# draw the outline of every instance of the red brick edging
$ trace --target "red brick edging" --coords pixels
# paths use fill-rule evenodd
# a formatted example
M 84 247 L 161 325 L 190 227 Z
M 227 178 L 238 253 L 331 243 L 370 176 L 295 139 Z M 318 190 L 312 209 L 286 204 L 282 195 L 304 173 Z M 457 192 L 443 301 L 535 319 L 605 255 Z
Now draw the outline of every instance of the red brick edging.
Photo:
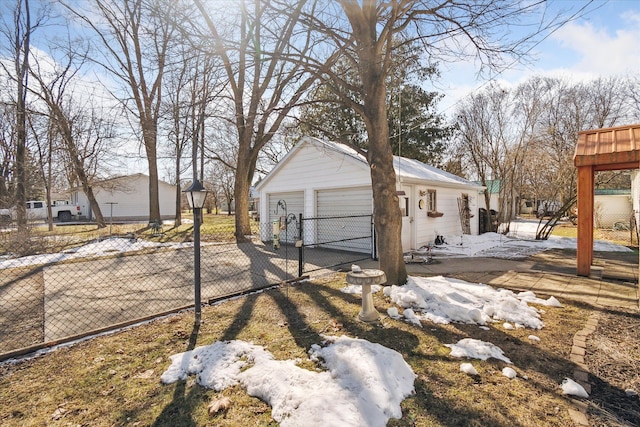
M 591 385 L 589 382 L 589 371 L 588 367 L 585 363 L 584 357 L 586 352 L 586 343 L 588 336 L 595 332 L 599 318 L 599 313 L 592 313 L 586 323 L 585 327 L 576 333 L 573 338 L 570 360 L 578 365 L 573 374 L 574 380 L 582 386 L 589 395 L 591 392 Z M 575 409 L 570 409 L 569 414 L 574 423 L 579 426 L 590 426 L 586 415 L 588 406 L 586 402 L 575 399 L 570 399 Z

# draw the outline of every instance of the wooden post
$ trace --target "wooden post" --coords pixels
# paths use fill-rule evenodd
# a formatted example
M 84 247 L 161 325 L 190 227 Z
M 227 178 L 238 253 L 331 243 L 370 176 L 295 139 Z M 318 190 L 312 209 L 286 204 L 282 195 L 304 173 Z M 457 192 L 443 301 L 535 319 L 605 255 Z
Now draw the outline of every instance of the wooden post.
M 594 242 L 593 233 L 594 209 L 594 166 L 580 166 L 578 169 L 578 191 L 577 204 L 578 208 L 577 265 L 577 275 L 582 276 L 589 276 L 591 267 L 593 260 L 593 246 Z

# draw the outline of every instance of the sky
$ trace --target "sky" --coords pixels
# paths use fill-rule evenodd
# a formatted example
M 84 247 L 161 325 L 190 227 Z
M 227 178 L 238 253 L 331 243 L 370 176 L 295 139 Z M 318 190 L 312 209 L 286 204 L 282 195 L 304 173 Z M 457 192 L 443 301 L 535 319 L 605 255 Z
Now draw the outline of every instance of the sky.
M 561 77 L 577 81 L 619 75 L 640 70 L 640 3 L 636 0 L 595 0 L 587 6 L 585 15 L 565 25 L 550 35 L 531 51 L 530 63 L 525 65 L 515 64 L 509 69 L 493 78 L 506 85 L 516 85 L 532 76 L 537 75 Z M 439 106 L 439 111 L 451 116 L 459 100 L 485 86 L 490 80 L 477 76 L 478 66 L 472 62 L 441 63 L 442 79 L 434 84 L 434 88 L 445 95 Z M 575 11 L 590 2 L 584 0 L 557 0 L 550 3 L 551 12 L 561 10 Z
M 532 50 L 530 61 L 527 65 L 515 64 L 492 78 L 508 85 L 515 85 L 534 75 L 562 76 L 574 80 L 589 79 L 601 76 L 619 75 L 640 70 L 640 3 L 636 0 L 554 0 L 549 2 L 549 13 L 561 11 L 575 12 L 586 5 L 585 14 L 554 32 Z M 488 81 L 487 77 L 478 77 L 478 65 L 471 61 L 459 61 L 451 63 L 440 63 L 441 78 L 433 83 L 433 89 L 445 95 L 438 105 L 438 111 L 450 117 L 454 115 L 456 106 L 465 96 L 484 87 Z M 148 167 L 138 144 L 130 144 L 129 148 L 120 150 L 118 158 L 122 163 L 119 172 L 125 173 L 146 172 Z M 91 102 L 99 100 L 107 107 L 113 106 L 106 91 L 94 83 L 98 80 L 111 83 L 114 88 L 116 84 L 113 78 L 94 68 L 83 79 L 83 90 L 92 90 Z M 49 30 L 37 33 L 34 42 L 38 48 L 44 48 L 43 40 L 51 37 Z M 169 180 L 170 163 L 160 165 L 163 179 Z M 128 131 L 125 136 L 134 137 Z

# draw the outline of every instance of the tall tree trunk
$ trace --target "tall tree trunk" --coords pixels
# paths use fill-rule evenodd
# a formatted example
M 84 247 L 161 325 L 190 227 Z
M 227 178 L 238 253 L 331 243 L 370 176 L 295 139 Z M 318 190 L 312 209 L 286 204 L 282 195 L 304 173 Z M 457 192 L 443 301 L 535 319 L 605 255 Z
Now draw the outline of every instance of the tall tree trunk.
M 68 135 L 64 135 L 64 139 L 72 161 L 74 170 L 84 192 L 88 200 L 98 228 L 106 228 L 106 223 L 100 207 L 96 199 L 88 177 L 84 169 L 84 165 L 81 164 L 80 158 L 72 141 L 71 141 L 66 138 L 72 138 Z
M 74 139 L 71 129 L 71 125 L 68 120 L 61 107 L 52 101 L 50 94 L 44 94 L 42 99 L 47 102 L 52 114 L 52 117 L 55 121 L 71 161 L 74 172 L 81 185 L 83 191 L 87 197 L 92 211 L 95 216 L 96 225 L 100 228 L 105 228 L 106 224 L 99 205 L 94 194 Z
M 374 223 L 381 269 L 385 272 L 387 284 L 404 285 L 407 280 L 407 273 L 402 250 L 402 219 L 396 187 L 396 176 L 393 164 L 393 152 L 390 144 L 386 100 L 386 78 L 390 69 L 391 47 L 393 39 L 390 32 L 384 32 L 378 40 L 377 27 L 376 3 L 371 1 L 360 2 L 340 1 L 341 5 L 351 25 L 353 37 L 356 42 L 355 51 L 358 58 L 357 66 L 362 86 L 363 105 L 359 108 L 359 113 L 365 122 L 369 144 L 367 152 L 367 159 L 370 169 L 374 206 Z
M 393 154 L 389 140 L 385 98 L 385 86 L 384 79 L 370 76 L 365 103 L 365 109 L 367 132 L 369 139 L 369 148 L 367 152 L 367 159 L 370 166 L 374 204 L 374 223 L 379 252 L 380 269 L 385 272 L 388 284 L 404 285 L 407 280 L 407 273 L 403 255 L 401 234 L 402 228 L 402 218 L 399 206 L 399 200 L 396 190 L 396 176 L 393 166 Z
M 30 9 L 28 0 L 24 0 L 24 15 L 25 21 L 23 29 L 25 34 L 21 36 L 19 31 L 20 25 L 19 19 L 22 14 L 22 6 L 18 5 L 19 10 L 16 12 L 15 53 L 15 67 L 17 79 L 17 131 L 16 154 L 16 173 L 17 177 L 16 190 L 16 209 L 18 228 L 19 231 L 25 231 L 27 223 L 26 202 L 26 138 L 26 98 L 28 82 L 29 55 L 30 49 L 30 36 L 32 31 L 30 19 Z
M 157 127 L 152 119 L 148 119 L 142 126 L 146 131 L 143 136 L 147 158 L 149 173 L 149 223 L 157 222 L 161 221 L 159 201 L 159 179 L 157 161 Z
M 175 212 L 175 227 L 182 225 L 181 219 L 182 205 L 182 191 L 180 183 L 180 176 L 181 170 L 180 163 L 181 155 L 178 155 L 177 158 L 175 171 L 176 175 L 176 179 Z
M 251 236 L 251 230 L 249 218 L 249 193 L 255 167 L 256 160 L 248 146 L 249 144 L 240 143 L 238 153 L 238 160 L 236 172 L 234 188 L 235 210 L 236 242 L 243 242 L 248 240 L 247 236 Z

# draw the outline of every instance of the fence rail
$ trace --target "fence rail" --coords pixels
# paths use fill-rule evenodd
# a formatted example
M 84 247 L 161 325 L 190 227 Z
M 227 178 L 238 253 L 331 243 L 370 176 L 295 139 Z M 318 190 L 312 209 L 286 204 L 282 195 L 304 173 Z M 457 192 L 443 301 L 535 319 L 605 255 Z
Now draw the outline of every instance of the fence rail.
M 85 241 L 75 233 L 41 236 L 32 229 L 21 235 L 15 229 L 7 228 L 0 235 L 0 360 L 86 335 L 115 328 L 193 306 L 194 297 L 193 245 L 189 240 L 192 229 L 176 234 L 173 241 L 159 242 L 159 230 L 143 227 L 147 232 L 107 235 Z M 303 246 L 288 242 L 276 248 L 272 241 L 263 242 L 259 237 L 264 235 L 256 224 L 251 241 L 235 244 L 233 227 L 223 226 L 204 229 L 202 234 L 201 267 L 202 301 L 207 302 L 268 287 L 313 272 L 324 274 L 329 269 L 371 257 L 371 253 L 347 251 L 339 247 L 340 239 L 307 241 Z M 356 240 L 353 229 L 362 226 L 362 218 L 300 219 L 287 226 L 298 236 L 322 236 L 323 224 L 331 220 L 351 242 Z M 358 238 L 373 240 L 371 232 Z

